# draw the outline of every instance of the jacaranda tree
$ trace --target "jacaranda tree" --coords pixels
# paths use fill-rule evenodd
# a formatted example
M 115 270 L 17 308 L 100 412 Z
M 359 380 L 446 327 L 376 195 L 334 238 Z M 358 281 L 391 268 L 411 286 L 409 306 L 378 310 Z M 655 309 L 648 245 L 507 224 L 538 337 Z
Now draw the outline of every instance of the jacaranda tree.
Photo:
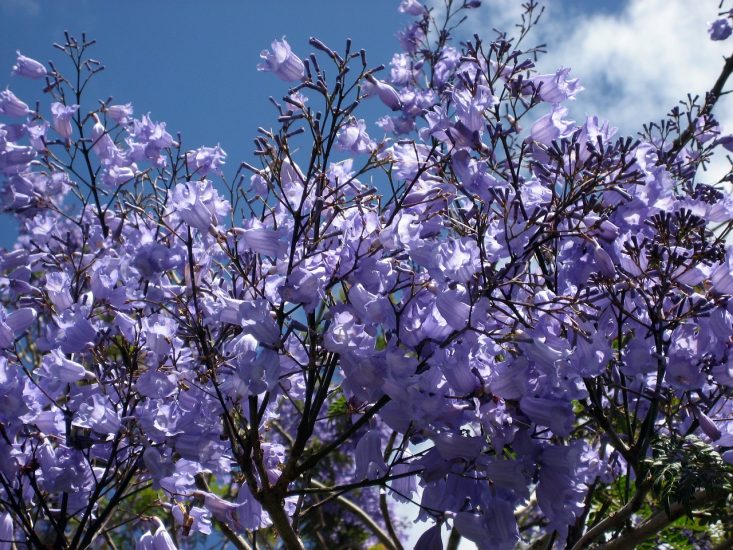
M 567 69 L 539 75 L 533 67 L 542 48 L 525 46 L 542 8 L 528 0 L 516 32 L 457 44 L 454 31 L 480 0 L 445 0 L 439 11 L 405 0 L 399 10 L 413 16 L 387 71 L 369 64 L 364 50 L 332 48 L 313 38 L 313 54 L 298 56 L 285 40 L 275 40 L 258 68 L 289 82 L 276 106 L 276 127 L 257 131 L 253 161 L 225 171 L 226 154 L 218 146 L 190 150 L 150 116 L 135 118 L 132 107 L 86 97 L 85 86 L 103 67 L 89 55 L 92 41 L 67 35 L 57 61 L 44 64 L 18 54 L 14 75 L 39 80 L 43 100 L 34 109 L 7 89 L 0 93 L 0 204 L 19 221 L 18 241 L 0 258 L 0 548 L 239 548 L 401 548 L 408 531 L 420 530 L 419 549 L 442 549 L 441 532 L 449 532 L 448 548 L 467 538 L 483 549 L 542 548 L 729 548 L 733 539 L 733 249 L 726 243 L 733 227 L 733 197 L 726 189 L 733 172 L 716 182 L 704 169 L 714 156 L 733 149 L 733 136 L 723 133 L 712 112 L 733 69 L 730 57 L 707 95 L 679 104 L 660 122 L 641 125 L 638 136 L 617 138 L 610 124 L 595 117 L 573 123 L 562 104 L 583 90 Z M 388 114 L 374 124 L 360 115 L 363 102 L 379 103 Z M 731 35 L 730 12 L 709 27 L 712 40 Z M 416 524 L 395 508 L 403 501 L 420 507 Z

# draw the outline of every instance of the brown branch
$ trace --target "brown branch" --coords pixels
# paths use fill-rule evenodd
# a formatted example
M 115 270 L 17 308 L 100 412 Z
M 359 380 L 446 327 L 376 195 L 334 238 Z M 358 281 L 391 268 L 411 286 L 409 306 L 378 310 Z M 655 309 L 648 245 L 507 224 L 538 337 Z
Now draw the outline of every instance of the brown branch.
M 624 506 L 612 515 L 597 524 L 586 532 L 570 550 L 584 550 L 594 540 L 609 530 L 621 527 L 626 520 L 641 506 L 646 495 L 652 484 L 650 479 L 642 483 L 632 499 Z
M 726 60 L 722 70 L 712 89 L 706 93 L 705 102 L 697 117 L 688 126 L 673 143 L 671 149 L 667 154 L 667 158 L 674 158 L 679 152 L 690 140 L 694 135 L 696 124 L 696 120 L 703 116 L 710 114 L 723 91 L 723 88 L 727 80 L 733 73 L 733 55 Z
M 665 528 L 682 516 L 687 512 L 686 506 L 679 502 L 671 505 L 669 510 L 669 514 L 663 510 L 658 511 L 647 520 L 630 531 L 624 536 L 599 546 L 597 550 L 622 550 L 628 548 L 634 548 L 637 544 L 642 542 Z M 725 497 L 728 493 L 721 491 L 714 491 L 703 490 L 696 492 L 692 500 L 694 505 L 699 508 L 710 504 L 720 499 Z
M 352 513 L 359 518 L 362 522 L 379 540 L 388 550 L 399 550 L 402 546 L 390 537 L 390 535 L 381 528 L 362 508 L 352 501 L 342 496 L 337 496 L 335 499 L 341 506 Z M 326 484 L 311 479 L 311 484 L 319 488 L 327 488 Z

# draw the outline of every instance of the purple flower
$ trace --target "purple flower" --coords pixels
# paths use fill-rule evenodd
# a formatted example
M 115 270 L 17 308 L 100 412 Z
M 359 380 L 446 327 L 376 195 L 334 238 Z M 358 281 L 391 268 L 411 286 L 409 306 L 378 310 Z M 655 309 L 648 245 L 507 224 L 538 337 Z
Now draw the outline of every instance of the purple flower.
M 141 333 L 145 336 L 146 346 L 160 361 L 170 351 L 173 339 L 176 333 L 179 324 L 173 319 L 159 314 L 155 314 L 143 320 Z
M 721 41 L 727 39 L 733 31 L 733 28 L 728 18 L 720 18 L 708 24 L 708 32 L 712 41 Z
M 59 332 L 59 345 L 61 350 L 65 353 L 76 353 L 84 351 L 91 347 L 96 337 L 96 331 L 88 319 L 79 313 L 75 313 L 73 309 L 69 309 L 58 318 Z
M 484 443 L 483 437 L 467 437 L 449 432 L 437 434 L 433 439 L 439 454 L 444 460 L 451 461 L 459 459 L 469 462 L 474 462 L 483 449 Z
M 242 529 L 253 530 L 268 526 L 271 522 L 268 513 L 263 510 L 261 504 L 254 496 L 248 486 L 244 482 L 240 487 L 238 491 L 236 501 L 239 506 L 237 513 L 237 523 Z
M 280 333 L 277 325 L 268 308 L 268 302 L 264 300 L 258 300 L 244 301 L 227 299 L 220 313 L 220 321 L 233 324 L 239 324 L 244 328 L 243 332 L 252 336 L 259 342 L 269 345 L 273 345 L 280 339 Z
M 365 330 L 365 325 L 360 322 L 353 309 L 348 306 L 340 306 L 332 309 L 333 321 L 329 329 L 324 338 L 324 346 L 330 351 L 341 353 L 352 353 L 362 351 L 373 350 L 374 346 L 374 337 L 368 334 Z
M 399 85 L 404 85 L 409 83 L 414 78 L 417 73 L 413 67 L 411 57 L 407 54 L 395 54 L 390 63 L 391 68 L 390 75 L 392 83 Z
M 701 431 L 706 435 L 712 440 L 715 441 L 721 438 L 721 432 L 713 420 L 707 415 L 698 409 L 695 414 L 695 416 L 698 421 Z
M 39 79 L 44 77 L 48 74 L 46 69 L 43 64 L 31 58 L 24 56 L 17 50 L 17 56 L 16 63 L 12 68 L 12 73 L 10 74 L 32 79 Z
M 44 356 L 39 374 L 52 380 L 56 380 L 67 383 L 77 382 L 86 378 L 93 379 L 92 373 L 88 373 L 83 365 L 69 359 L 57 349 Z
M 593 250 L 593 253 L 600 272 L 605 278 L 613 278 L 615 275 L 615 265 L 610 255 L 599 245 L 595 242 Z
M 293 303 L 300 303 L 304 305 L 306 311 L 312 312 L 321 301 L 322 297 L 324 282 L 324 277 L 326 273 L 326 266 L 322 264 L 311 263 L 311 265 L 305 265 L 294 268 L 286 280 L 284 285 L 280 289 L 280 294 L 285 301 Z
M 213 517 L 218 520 L 233 527 L 239 528 L 237 515 L 240 508 L 241 504 L 234 503 L 227 501 L 212 493 L 208 492 L 196 491 L 196 496 L 204 498 L 204 506 Z
M 733 295 L 733 253 L 728 252 L 724 261 L 713 270 L 710 276 L 710 281 L 715 292 L 720 295 Z
M 541 100 L 553 104 L 558 104 L 568 99 L 575 99 L 575 94 L 583 90 L 578 79 L 567 79 L 571 68 L 561 68 L 555 74 L 540 75 L 534 76 L 530 80 L 534 85 L 538 95 Z
M 239 250 L 250 250 L 266 256 L 278 257 L 285 252 L 287 248 L 287 244 L 283 239 L 285 232 L 281 229 L 273 229 L 266 226 L 255 218 L 247 220 L 243 223 L 244 227 L 232 229 L 236 236 Z
M 514 515 L 514 507 L 511 503 L 501 498 L 489 497 L 490 503 L 477 513 L 467 512 L 461 512 L 456 515 L 455 526 L 461 535 L 477 544 L 478 548 L 482 550 L 501 550 L 514 548 L 519 537 L 518 527 Z
M 143 462 L 148 473 L 153 478 L 153 489 L 160 489 L 160 480 L 165 477 L 169 477 L 174 473 L 175 469 L 173 462 L 168 459 L 164 459 L 160 452 L 153 447 L 147 447 L 142 455 Z
M 22 117 L 31 112 L 28 105 L 15 96 L 9 89 L 0 92 L 0 114 L 12 117 Z
M 468 282 L 472 277 L 480 268 L 480 252 L 475 241 L 467 238 L 451 240 L 440 245 L 435 251 L 437 263 L 440 272 L 446 279 L 457 282 L 464 283 Z
M 436 306 L 441 315 L 454 330 L 462 330 L 468 323 L 471 307 L 465 300 L 464 294 L 456 290 L 448 290 L 438 294 L 436 301 Z
M 205 508 L 194 506 L 187 511 L 181 505 L 172 507 L 171 512 L 177 524 L 181 526 L 184 533 L 189 535 L 198 532 L 207 535 L 211 534 L 212 530 L 211 513 Z
M 11 514 L 7 512 L 0 514 L 0 550 L 11 550 L 12 546 L 14 546 L 13 541 L 15 540 L 14 533 L 13 520 Z
M 418 540 L 415 546 L 415 550 L 443 550 L 444 547 L 441 536 L 441 524 L 436 524 L 425 531 Z
M 102 180 L 105 185 L 109 187 L 116 187 L 132 181 L 135 177 L 137 172 L 135 164 L 128 166 L 122 166 L 112 165 L 107 167 L 102 174 Z
M 80 107 L 77 105 L 65 105 L 58 102 L 51 103 L 51 109 L 53 120 L 53 127 L 60 136 L 66 140 L 70 139 L 72 132 L 72 128 L 71 121 L 73 116 Z
M 421 3 L 416 0 L 402 0 L 398 9 L 402 13 L 406 13 L 415 16 L 424 14 L 426 11 L 425 7 Z
M 103 435 L 114 434 L 118 432 L 121 426 L 121 419 L 114 406 L 108 397 L 96 393 L 92 393 L 96 388 L 93 386 L 84 386 L 85 391 L 71 400 L 69 408 L 75 412 L 73 425 L 90 429 L 94 432 Z
M 419 44 L 425 39 L 425 35 L 424 31 L 418 22 L 414 22 L 396 34 L 402 48 L 408 53 L 414 53 L 417 49 Z
M 196 228 L 203 232 L 208 232 L 209 227 L 219 225 L 219 220 L 229 212 L 229 203 L 220 197 L 209 180 L 200 180 L 177 184 L 173 191 L 172 198 L 172 207 L 184 223 Z
M 369 75 L 364 86 L 364 91 L 368 94 L 376 93 L 376 94 L 385 105 L 394 111 L 400 110 L 402 107 L 402 102 L 399 93 L 390 85 Z
M 275 40 L 271 43 L 272 53 L 268 50 L 263 50 L 260 55 L 265 62 L 257 65 L 258 71 L 265 71 L 274 72 L 276 76 L 285 81 L 297 81 L 303 78 L 305 71 L 305 67 L 303 61 L 296 55 L 292 51 L 290 46 L 284 38 L 281 40 Z
M 451 96 L 456 107 L 456 115 L 460 122 L 462 122 L 469 131 L 482 131 L 486 123 L 484 118 L 487 111 L 498 103 L 498 98 L 492 94 L 490 89 L 487 86 L 479 85 L 473 91 L 466 88 L 456 88 Z
M 114 159 L 118 154 L 118 150 L 115 144 L 98 117 L 95 112 L 93 115 L 94 124 L 92 128 L 92 149 L 101 159 L 108 160 Z
M 28 328 L 34 321 L 36 317 L 36 311 L 30 308 L 22 308 L 7 314 L 4 309 L 0 306 L 0 349 L 12 347 L 17 336 Z
M 574 122 L 562 119 L 567 113 L 567 109 L 563 107 L 553 106 L 552 112 L 538 119 L 534 124 L 531 129 L 530 135 L 532 140 L 544 145 L 549 145 L 555 140 L 568 136 L 572 131 L 574 127 Z
M 520 400 L 520 406 L 523 412 L 534 422 L 539 425 L 549 427 L 552 432 L 557 435 L 563 437 L 568 436 L 572 430 L 575 418 L 569 402 L 564 400 L 525 396 Z
M 128 123 L 131 119 L 133 114 L 133 107 L 131 103 L 114 105 L 113 105 L 106 108 L 106 112 L 108 117 L 118 123 L 123 125 Z
M 566 537 L 568 528 L 582 511 L 584 507 L 584 499 L 587 489 L 578 471 L 581 464 L 583 446 L 581 442 L 576 441 L 570 446 L 551 446 L 544 449 L 541 456 L 541 466 L 538 485 L 536 490 L 538 503 L 550 523 L 551 528 L 557 530 L 561 538 Z
M 377 479 L 383 476 L 387 473 L 387 466 L 384 460 L 382 452 L 380 435 L 378 430 L 372 429 L 367 432 L 359 441 L 356 446 L 355 452 L 356 470 L 354 476 L 355 480 L 360 480 L 367 479 L 372 480 Z
M 336 145 L 339 150 L 346 151 L 350 151 L 354 153 L 369 153 L 375 148 L 375 143 L 371 140 L 366 132 L 366 122 L 362 119 L 357 120 L 352 117 L 349 122 L 340 128 L 338 132 Z
M 188 166 L 188 170 L 197 177 L 205 177 L 212 171 L 218 174 L 222 173 L 220 168 L 224 165 L 227 155 L 218 144 L 216 147 L 202 147 L 196 150 L 186 153 L 186 159 Z
M 454 70 L 458 65 L 460 61 L 461 55 L 460 51 L 455 48 L 450 46 L 445 46 L 442 51 L 439 59 L 435 66 L 433 74 L 433 79 L 437 86 L 440 87 L 447 83 Z
M 229 381 L 229 386 L 234 393 L 243 397 L 261 394 L 266 391 L 270 391 L 276 386 L 280 372 L 280 367 L 278 356 L 272 350 L 262 347 L 254 337 L 248 334 L 243 334 L 232 342 L 229 347 L 230 361 L 235 369 L 235 375 Z
M 145 532 L 139 540 L 136 546 L 136 550 L 177 550 L 177 548 L 169 534 L 166 530 L 162 521 L 157 516 L 154 520 L 158 527 L 153 535 L 150 531 Z

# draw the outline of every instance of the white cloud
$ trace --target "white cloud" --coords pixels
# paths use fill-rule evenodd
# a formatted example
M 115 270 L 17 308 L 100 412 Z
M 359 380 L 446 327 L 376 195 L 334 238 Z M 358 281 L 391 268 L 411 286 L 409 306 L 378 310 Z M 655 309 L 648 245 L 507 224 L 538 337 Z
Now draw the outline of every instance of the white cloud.
M 552 5 L 542 35 L 548 46 L 548 54 L 541 62 L 542 69 L 551 70 L 560 66 L 570 66 L 586 88 L 585 92 L 579 95 L 573 111 L 580 114 L 599 114 L 629 134 L 639 129 L 642 123 L 659 120 L 688 93 L 703 95 L 713 85 L 723 65 L 722 56 L 730 53 L 731 43 L 711 42 L 707 35 L 707 22 L 716 16 L 718 0 L 695 2 L 687 0 L 630 0 L 619 13 L 577 16 L 570 20 L 562 17 L 561 3 Z M 723 98 L 718 112 L 733 131 L 733 110 Z
M 660 120 L 689 93 L 704 98 L 705 91 L 712 87 L 723 66 L 723 56 L 733 53 L 733 41 L 713 42 L 707 36 L 707 23 L 717 17 L 719 0 L 630 0 L 614 3 L 615 10 L 591 8 L 584 11 L 567 1 L 545 2 L 547 10 L 524 46 L 546 43 L 548 53 L 540 58 L 537 66 L 541 72 L 552 72 L 560 67 L 572 67 L 572 76 L 579 77 L 585 89 L 574 101 L 567 104 L 573 117 L 579 121 L 594 114 L 610 121 L 622 134 L 635 136 L 644 123 Z M 470 19 L 466 35 L 476 33 L 488 39 L 494 36 L 490 29 L 498 28 L 512 32 L 522 10 L 519 0 L 486 0 L 477 17 Z M 722 97 L 713 111 L 726 132 L 733 132 L 733 98 Z M 721 159 L 715 172 L 720 173 L 727 163 Z M 733 89 L 733 80 L 728 88 Z

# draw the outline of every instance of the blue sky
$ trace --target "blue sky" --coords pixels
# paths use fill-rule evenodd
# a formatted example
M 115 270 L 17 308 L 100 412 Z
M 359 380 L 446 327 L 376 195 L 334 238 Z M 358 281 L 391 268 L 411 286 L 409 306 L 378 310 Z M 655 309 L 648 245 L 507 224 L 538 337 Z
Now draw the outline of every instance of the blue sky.
M 267 97 L 280 97 L 286 89 L 285 84 L 272 76 L 255 71 L 260 51 L 275 39 L 285 35 L 295 50 L 301 54 L 310 50 L 307 43 L 309 36 L 315 36 L 335 48 L 342 48 L 347 36 L 353 40 L 354 48 L 366 48 L 370 63 L 387 65 L 392 54 L 399 49 L 395 34 L 409 19 L 397 11 L 398 0 L 277 0 L 272 2 L 232 0 L 206 2 L 162 0 L 130 0 L 123 2 L 80 0 L 72 2 L 33 0 L 0 0 L 0 87 L 10 86 L 15 93 L 28 101 L 39 97 L 39 84 L 8 76 L 17 50 L 38 60 L 59 59 L 51 44 L 62 41 L 65 29 L 76 36 L 83 32 L 98 41 L 93 54 L 108 68 L 96 78 L 87 98 L 91 100 L 113 96 L 116 102 L 133 102 L 137 115 L 150 111 L 155 120 L 166 121 L 172 134 L 181 132 L 186 148 L 220 143 L 228 154 L 230 167 L 251 158 L 252 139 L 258 126 L 268 127 L 274 123 L 274 111 Z M 566 16 L 580 13 L 605 13 L 618 8 L 624 1 L 585 2 L 581 0 L 561 0 L 555 3 Z M 7 218 L 0 218 L 0 246 L 11 246 L 14 233 Z

